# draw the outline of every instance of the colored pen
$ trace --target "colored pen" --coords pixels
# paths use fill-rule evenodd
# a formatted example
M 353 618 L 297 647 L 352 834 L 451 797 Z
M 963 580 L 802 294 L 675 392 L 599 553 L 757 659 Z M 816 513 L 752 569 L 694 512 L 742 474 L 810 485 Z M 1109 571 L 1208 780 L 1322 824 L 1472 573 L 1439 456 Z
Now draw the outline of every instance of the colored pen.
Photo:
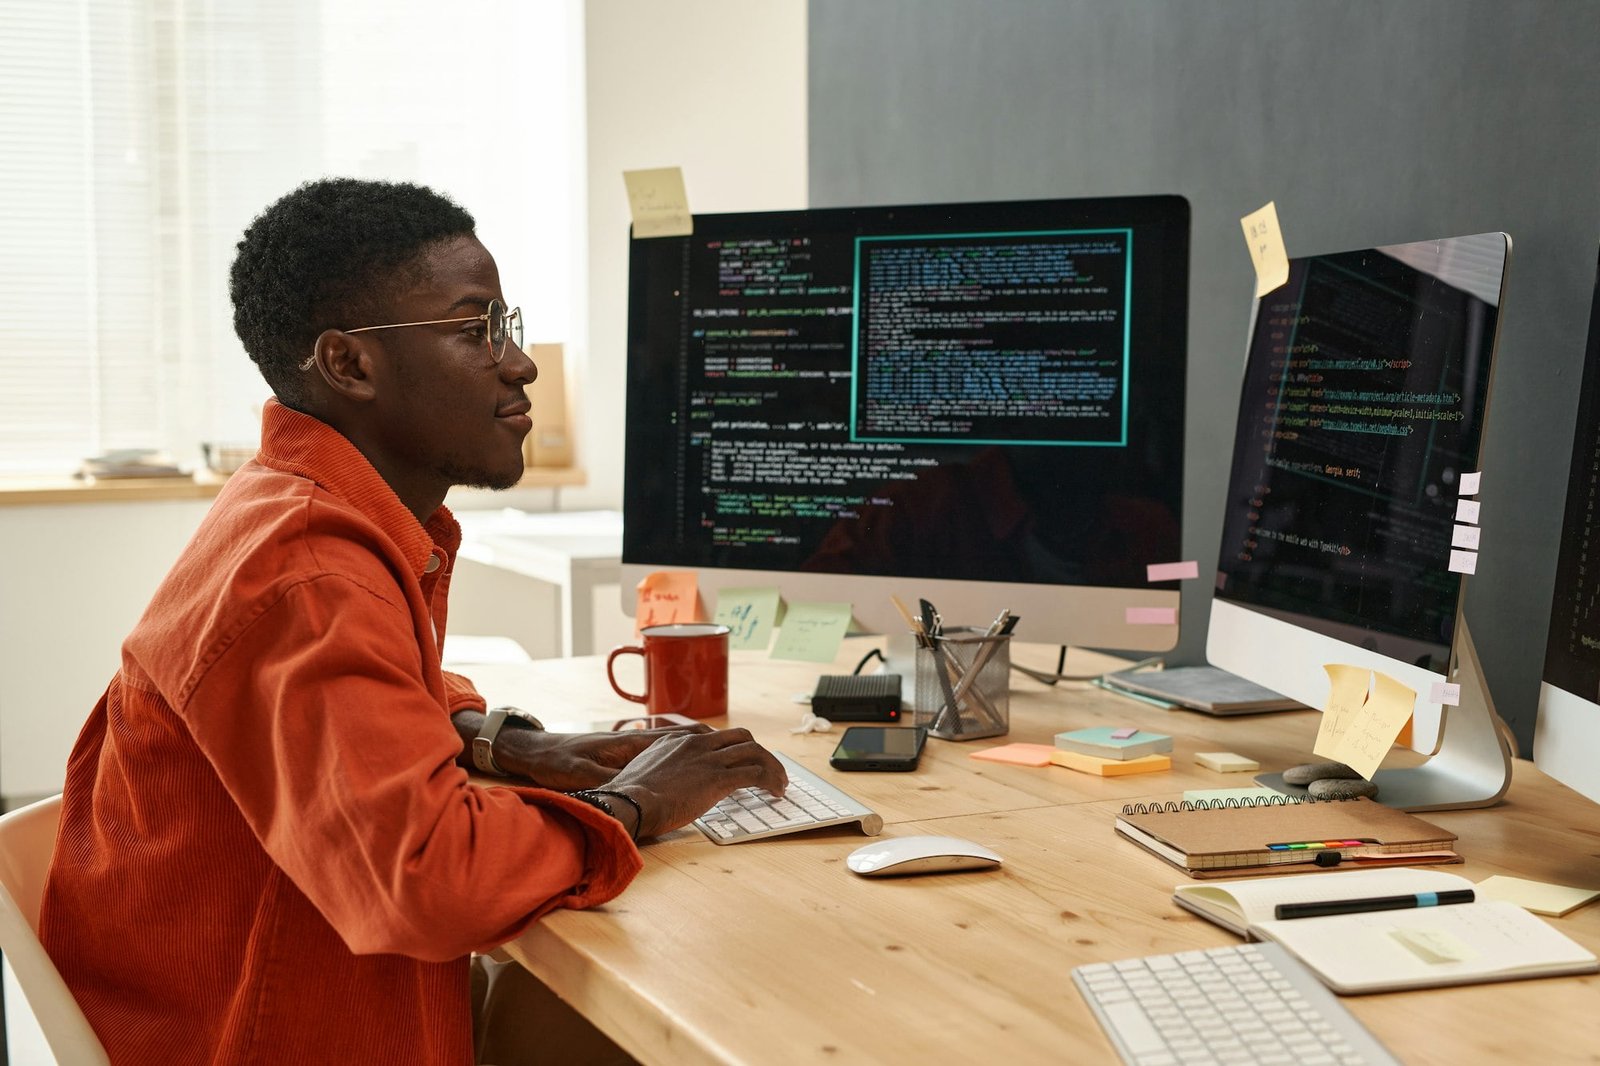
M 1289 919 L 1399 909 L 1404 909 L 1473 902 L 1475 898 L 1474 890 L 1468 889 L 1437 892 L 1427 892 L 1381 897 L 1279 904 L 1273 910 L 1276 919 Z

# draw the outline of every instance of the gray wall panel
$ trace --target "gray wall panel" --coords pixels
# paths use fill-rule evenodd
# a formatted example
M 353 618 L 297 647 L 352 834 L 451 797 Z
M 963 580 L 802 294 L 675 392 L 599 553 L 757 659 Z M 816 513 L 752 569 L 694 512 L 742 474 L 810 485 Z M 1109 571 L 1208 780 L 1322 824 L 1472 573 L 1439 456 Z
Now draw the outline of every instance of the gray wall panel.
M 1190 198 L 1194 212 L 1184 553 L 1208 566 L 1216 555 L 1253 277 L 1237 219 L 1269 199 L 1276 200 L 1291 256 L 1497 229 L 1511 233 L 1515 244 L 1485 456 L 1484 547 L 1467 609 L 1497 701 L 1528 748 L 1542 660 L 1578 381 L 1600 226 L 1600 7 L 1588 0 L 1411 0 L 1406 3 L 1219 0 L 810 0 L 810 189 L 813 206 L 1173 192 Z M 1210 589 L 1204 580 L 1186 586 L 1179 660 L 1202 658 Z

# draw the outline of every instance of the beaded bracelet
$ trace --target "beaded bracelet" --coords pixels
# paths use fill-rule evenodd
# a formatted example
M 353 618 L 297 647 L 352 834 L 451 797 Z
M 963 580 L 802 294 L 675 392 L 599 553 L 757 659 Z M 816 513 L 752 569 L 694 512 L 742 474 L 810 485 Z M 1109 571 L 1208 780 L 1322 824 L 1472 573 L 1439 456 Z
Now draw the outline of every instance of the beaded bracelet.
M 605 797 L 612 796 L 619 798 L 631 806 L 637 815 L 635 825 L 630 838 L 637 844 L 639 831 L 643 823 L 642 809 L 636 800 L 626 794 L 614 790 L 600 789 L 585 789 L 567 794 L 596 808 L 616 819 L 616 814 Z

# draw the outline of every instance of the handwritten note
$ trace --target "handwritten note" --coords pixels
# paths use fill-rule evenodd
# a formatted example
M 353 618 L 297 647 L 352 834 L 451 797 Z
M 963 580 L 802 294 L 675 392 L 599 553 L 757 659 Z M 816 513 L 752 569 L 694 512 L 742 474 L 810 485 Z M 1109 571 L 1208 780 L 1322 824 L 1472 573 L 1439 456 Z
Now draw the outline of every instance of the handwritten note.
M 769 646 L 774 628 L 782 622 L 783 605 L 779 588 L 736 588 L 722 590 L 718 597 L 714 621 L 730 628 L 730 648 L 737 650 L 764 650 Z
M 1147 569 L 1147 581 L 1154 582 L 1172 580 L 1192 579 L 1198 577 L 1198 561 L 1184 561 L 1180 562 L 1157 564 L 1148 564 Z
M 1481 472 L 1461 473 L 1458 488 L 1458 494 L 1462 496 L 1474 496 L 1480 491 L 1481 477 Z
M 1456 511 L 1456 522 L 1479 523 L 1480 504 L 1475 500 L 1458 499 Z
M 1430 702 L 1442 705 L 1453 706 L 1459 706 L 1460 700 L 1460 687 L 1459 683 L 1434 682 L 1430 691 Z
M 1372 693 L 1327 756 L 1350 766 L 1369 781 L 1414 711 L 1417 697 L 1415 691 L 1384 674 L 1374 672 Z
M 797 602 L 789 605 L 776 642 L 771 653 L 771 658 L 814 662 L 832 662 L 846 633 L 851 617 L 851 605 L 847 603 Z
M 1281 286 L 1288 280 L 1289 264 L 1274 202 L 1268 202 L 1264 207 L 1240 219 L 1257 277 L 1256 296 L 1260 297 Z
M 1450 572 L 1466 574 L 1475 574 L 1478 553 L 1471 551 L 1453 549 L 1450 553 L 1448 568 Z
M 1458 524 L 1453 527 L 1452 542 L 1453 547 L 1475 550 L 1479 548 L 1480 542 L 1481 527 L 1474 525 L 1466 525 Z
M 636 585 L 635 633 L 648 626 L 701 621 L 696 571 L 658 571 L 649 574 Z
M 633 237 L 638 238 L 691 235 L 693 231 L 693 219 L 689 209 L 681 168 L 675 167 L 623 171 L 633 223 Z
M 1324 708 L 1313 750 L 1315 754 L 1331 759 L 1337 758 L 1333 753 L 1343 741 L 1367 700 L 1372 671 L 1347 664 L 1324 664 L 1323 668 L 1330 678 L 1330 694 Z

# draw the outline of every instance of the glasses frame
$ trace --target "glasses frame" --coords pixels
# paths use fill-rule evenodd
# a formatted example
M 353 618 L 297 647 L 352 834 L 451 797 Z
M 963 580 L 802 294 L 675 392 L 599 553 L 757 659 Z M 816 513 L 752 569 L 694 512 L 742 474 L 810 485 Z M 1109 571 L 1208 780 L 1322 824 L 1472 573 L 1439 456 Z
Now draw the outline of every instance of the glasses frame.
M 378 330 L 442 324 L 452 324 L 483 320 L 486 325 L 485 339 L 493 364 L 501 363 L 514 333 L 519 349 L 522 344 L 522 325 L 520 315 L 520 306 L 507 308 L 498 298 L 490 301 L 487 311 L 482 315 L 377 325 L 348 329 L 341 331 L 351 334 Z M 493 320 L 496 306 L 500 306 L 501 332 L 499 348 L 495 348 Z M 300 364 L 299 369 L 303 371 L 311 369 L 315 362 L 314 353 Z

